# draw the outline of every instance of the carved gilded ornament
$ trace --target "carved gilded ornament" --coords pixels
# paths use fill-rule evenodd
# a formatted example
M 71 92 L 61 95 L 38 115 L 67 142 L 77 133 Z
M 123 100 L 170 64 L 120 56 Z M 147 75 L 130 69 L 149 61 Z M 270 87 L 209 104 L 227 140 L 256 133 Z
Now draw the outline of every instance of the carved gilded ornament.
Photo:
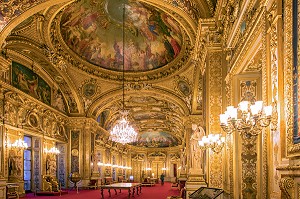
M 222 112 L 222 88 L 223 80 L 222 73 L 223 75 L 222 68 L 222 55 L 220 51 L 214 52 L 209 52 L 208 57 L 208 66 L 207 75 L 209 83 L 208 90 L 208 96 L 210 115 L 209 113 L 208 124 L 209 125 L 208 130 L 212 133 L 216 133 L 220 132 L 219 116 Z M 209 184 L 214 187 L 223 187 L 222 182 L 224 177 L 222 171 L 223 169 L 221 165 L 223 165 L 223 153 L 210 153 L 209 162 L 211 163 L 217 160 L 218 164 L 211 164 L 212 165 L 209 170 Z
M 284 39 L 285 43 L 284 48 L 284 67 L 285 65 L 284 72 L 284 87 L 285 105 L 286 119 L 287 123 L 286 124 L 287 134 L 286 138 L 287 144 L 287 154 L 289 157 L 292 156 L 299 155 L 300 149 L 300 143 L 294 145 L 294 130 L 293 132 L 294 124 L 294 113 L 293 106 L 294 102 L 293 97 L 293 88 L 294 90 L 293 83 L 293 47 L 292 42 L 293 44 L 292 33 L 293 18 L 292 11 L 293 7 L 292 4 L 292 0 L 287 0 L 284 5 L 285 5 L 284 10 L 285 15 L 284 20 Z M 299 54 L 299 48 L 298 51 Z
M 266 77 L 266 41 L 266 24 L 265 17 L 266 13 L 263 8 L 259 8 L 253 16 L 251 20 L 253 21 L 252 25 L 245 31 L 242 38 L 245 38 L 238 42 L 237 49 L 230 53 L 229 62 L 229 70 L 227 75 L 225 79 L 226 83 L 225 89 L 226 93 L 227 102 L 228 106 L 233 104 L 235 98 L 234 94 L 233 81 L 233 77 L 238 74 L 241 70 L 242 64 L 249 53 L 253 45 L 257 39 L 261 39 L 262 65 L 262 87 L 267 88 Z M 262 174 L 263 178 L 258 181 L 263 187 L 267 187 L 267 153 L 267 149 L 266 140 L 267 136 L 263 135 L 263 142 L 264 144 L 262 149 L 263 157 L 262 155 L 263 163 L 263 169 Z M 232 145 L 228 144 L 229 157 L 230 161 L 229 162 L 230 194 L 234 195 L 234 182 L 233 175 L 234 177 L 233 164 L 233 150 Z M 262 99 L 266 101 L 266 90 L 264 89 L 262 92 Z M 267 193 L 265 189 L 261 189 L 262 197 L 265 198 Z M 244 181 L 247 177 L 245 172 L 244 177 Z M 254 180 L 253 182 L 254 186 L 255 184 Z M 262 133 L 265 134 L 265 131 Z M 261 35 L 261 37 L 258 36 Z
M 260 72 L 262 68 L 262 56 L 261 47 L 258 52 L 255 55 L 248 63 L 244 71 L 245 72 Z
M 257 87 L 258 85 L 256 80 L 243 80 L 241 81 L 240 82 L 240 101 L 246 101 L 253 102 L 257 101 Z
M 29 113 L 27 118 L 27 122 L 29 125 L 30 126 L 34 128 L 38 128 L 38 127 L 40 124 L 40 120 L 37 114 L 33 112 L 32 112 L 30 113 Z M 49 124 L 45 122 L 44 121 L 44 126 L 46 126 Z
M 7 24 L 24 12 L 33 7 L 37 5 L 47 1 L 48 0 L 39 0 L 35 1 L 31 1 L 19 2 L 9 1 L 1 2 L 0 9 L 1 16 L 0 21 L 0 32 L 2 31 Z
M 49 113 L 49 109 L 35 102 L 36 100 L 32 101 L 28 98 L 23 98 L 23 96 L 18 94 L 14 92 L 9 92 L 5 94 L 5 108 L 4 106 L 5 113 L 4 115 L 5 119 L 5 123 L 9 124 L 16 127 L 28 128 L 35 131 L 44 132 L 46 131 L 52 138 L 58 139 L 62 141 L 66 141 L 67 137 L 64 131 L 60 133 L 56 133 L 52 127 L 53 123 L 58 124 L 55 126 L 62 126 L 64 130 L 63 124 L 64 126 L 65 117 L 56 113 L 52 109 Z
M 174 90 L 175 90 L 180 93 L 183 97 L 183 98 L 186 103 L 186 104 L 189 108 L 191 111 L 191 97 L 192 89 L 191 85 L 186 77 L 175 76 L 175 86 Z
M 201 20 L 199 23 L 199 26 L 197 32 L 197 36 L 195 46 L 192 55 L 192 63 L 200 69 L 202 75 L 204 74 L 206 65 L 205 64 L 205 60 L 207 55 L 207 51 L 206 44 L 205 40 L 202 34 L 201 24 Z
M 263 30 L 263 26 L 265 22 L 264 18 L 266 14 L 266 11 L 262 8 L 261 8 L 256 12 L 258 12 L 257 16 L 253 20 L 253 24 L 249 29 L 248 33 L 243 36 L 244 40 L 238 42 L 239 44 L 236 49 L 233 53 L 229 63 L 230 67 L 230 73 L 235 74 L 236 74 L 236 70 L 243 64 L 240 63 L 244 60 L 242 58 L 246 56 L 254 41 L 258 36 L 258 35 L 262 33 L 261 31 Z
M 294 180 L 292 178 L 288 177 L 284 177 L 282 178 L 281 179 L 279 185 L 280 189 L 282 192 L 282 198 L 288 199 L 292 199 L 296 198 L 293 196 L 295 195 L 294 190 L 295 185 L 294 184 Z

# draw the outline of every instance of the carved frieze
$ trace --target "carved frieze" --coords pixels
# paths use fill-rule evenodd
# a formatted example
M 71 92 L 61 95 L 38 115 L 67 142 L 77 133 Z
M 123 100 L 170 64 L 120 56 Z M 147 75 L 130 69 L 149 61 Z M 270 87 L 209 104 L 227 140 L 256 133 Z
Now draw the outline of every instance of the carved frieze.
M 67 141 L 68 138 L 66 134 L 64 125 L 66 118 L 63 116 L 47 109 L 47 108 L 32 101 L 27 98 L 24 98 L 20 95 L 14 92 L 9 92 L 5 94 L 5 100 L 4 113 L 5 123 L 17 127 L 26 129 L 30 129 L 36 131 L 53 138 L 58 139 L 62 141 Z

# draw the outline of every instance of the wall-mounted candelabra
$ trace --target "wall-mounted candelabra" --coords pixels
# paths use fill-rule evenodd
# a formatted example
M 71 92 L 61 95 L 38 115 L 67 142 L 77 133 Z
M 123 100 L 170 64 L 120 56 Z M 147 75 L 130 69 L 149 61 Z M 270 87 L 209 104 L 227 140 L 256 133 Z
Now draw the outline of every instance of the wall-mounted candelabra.
M 205 150 L 210 148 L 213 152 L 217 153 L 221 152 L 221 151 L 225 144 L 225 137 L 221 137 L 221 135 L 219 134 L 210 134 L 207 136 L 203 136 L 201 140 L 199 141 L 198 142 L 200 149 Z
M 44 151 L 45 153 L 49 154 L 58 155 L 60 153 L 59 149 L 55 148 L 57 147 L 53 147 L 49 149 L 45 148 Z
M 23 140 L 19 138 L 20 139 L 17 139 L 14 143 L 10 144 L 12 143 L 7 143 L 8 148 L 11 148 L 21 150 L 27 149 L 28 147 L 27 143 L 23 142 L 25 141 Z
M 220 114 L 220 121 L 222 129 L 229 134 L 236 130 L 242 135 L 242 137 L 248 138 L 251 136 L 257 136 L 262 130 L 262 128 L 269 126 L 270 122 L 271 122 L 272 106 L 264 106 L 262 101 L 256 101 L 255 103 L 251 103 L 248 101 L 243 101 L 239 103 L 238 108 L 234 108 L 234 106 L 228 106 L 224 114 Z

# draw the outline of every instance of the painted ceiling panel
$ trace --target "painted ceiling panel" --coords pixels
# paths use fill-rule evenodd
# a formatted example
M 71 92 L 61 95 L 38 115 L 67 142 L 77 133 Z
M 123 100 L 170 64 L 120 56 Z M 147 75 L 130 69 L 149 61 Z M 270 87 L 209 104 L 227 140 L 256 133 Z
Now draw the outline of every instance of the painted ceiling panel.
M 136 1 L 129 1 L 121 0 L 111 1 L 107 0 L 97 1 L 87 0 L 73 3 L 64 11 L 60 22 L 61 34 L 65 42 L 69 47 L 73 51 L 80 57 L 93 64 L 106 69 L 117 71 L 123 70 L 123 60 L 125 71 L 147 71 L 159 68 L 171 62 L 177 57 L 181 50 L 182 44 L 182 33 L 181 28 L 177 22 L 169 15 L 161 10 L 147 4 Z M 123 2 L 125 11 L 123 16 Z

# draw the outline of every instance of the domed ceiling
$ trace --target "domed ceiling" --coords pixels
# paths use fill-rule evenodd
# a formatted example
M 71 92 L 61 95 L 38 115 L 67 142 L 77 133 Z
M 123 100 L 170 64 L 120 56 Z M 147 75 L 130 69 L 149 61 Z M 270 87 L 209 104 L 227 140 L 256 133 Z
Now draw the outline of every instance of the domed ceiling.
M 171 62 L 177 57 L 181 50 L 182 44 L 182 32 L 178 23 L 169 15 L 161 10 L 142 2 L 127 0 L 103 0 L 99 1 L 89 0 L 72 3 L 63 12 L 60 23 L 61 34 L 64 41 L 67 46 L 80 57 L 88 62 L 103 68 L 115 71 L 122 71 L 124 61 L 124 71 L 147 71 L 159 68 Z

